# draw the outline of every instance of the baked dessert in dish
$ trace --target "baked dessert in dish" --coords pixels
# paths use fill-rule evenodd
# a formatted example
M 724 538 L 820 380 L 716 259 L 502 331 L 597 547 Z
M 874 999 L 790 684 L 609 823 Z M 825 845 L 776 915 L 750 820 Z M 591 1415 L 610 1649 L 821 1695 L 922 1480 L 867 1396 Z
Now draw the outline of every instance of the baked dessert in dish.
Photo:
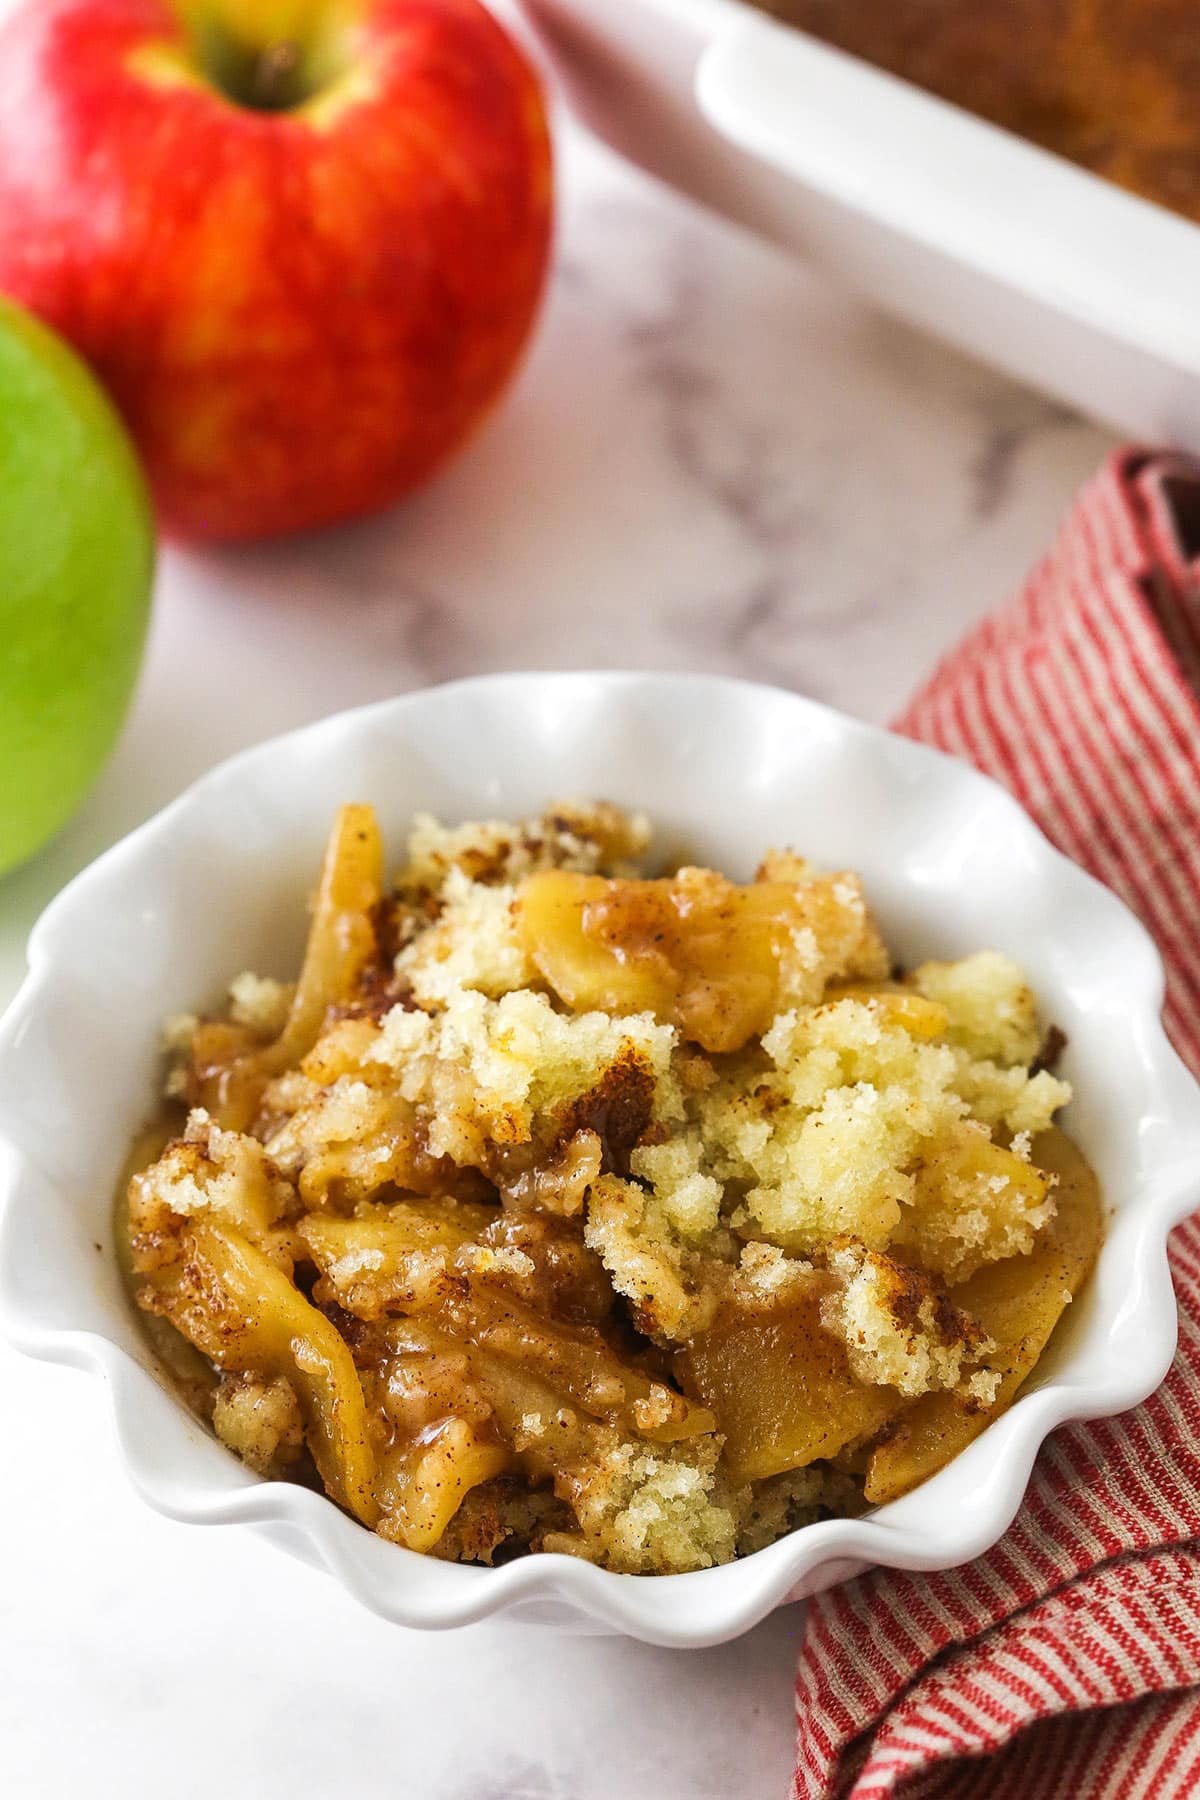
M 886 1502 L 934 1472 L 1011 1403 L 1090 1268 L 1100 1239 L 1100 1195 L 1082 1155 L 1052 1123 L 1070 1095 L 1023 973 L 995 951 L 898 971 L 852 872 L 821 873 L 789 850 L 770 851 L 750 883 L 686 864 L 651 874 L 649 824 L 606 804 L 567 804 L 522 824 L 414 822 L 399 877 L 385 883 L 381 837 L 370 807 L 347 805 L 334 823 L 296 983 L 239 974 L 218 1014 L 170 1020 L 166 1112 L 135 1146 L 116 1215 L 130 1287 L 170 1380 L 224 1442 L 261 1474 L 315 1483 L 364 1525 L 413 1550 L 485 1564 L 530 1550 L 562 1550 L 624 1573 L 671 1573 L 730 1561 L 817 1517 Z
M 1177 0 L 1007 0 L 1003 6 L 980 0 L 751 0 L 764 11 L 1139 194 L 1192 219 L 1200 219 L 1200 129 L 1193 101 L 1200 73 L 1200 45 L 1193 7 Z

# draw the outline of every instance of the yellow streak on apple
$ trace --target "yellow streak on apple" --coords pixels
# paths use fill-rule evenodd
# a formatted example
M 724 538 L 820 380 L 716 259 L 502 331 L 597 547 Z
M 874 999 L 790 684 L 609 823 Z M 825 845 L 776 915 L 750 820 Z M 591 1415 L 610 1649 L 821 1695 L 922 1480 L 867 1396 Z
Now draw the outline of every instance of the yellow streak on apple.
M 350 109 L 376 97 L 379 91 L 376 70 L 365 58 L 300 105 L 291 116 L 298 117 L 318 131 L 327 131 Z
M 139 45 L 126 58 L 126 67 L 130 73 L 147 84 L 162 89 L 179 88 L 208 89 L 211 85 L 191 62 L 187 51 L 175 45 L 160 42 Z

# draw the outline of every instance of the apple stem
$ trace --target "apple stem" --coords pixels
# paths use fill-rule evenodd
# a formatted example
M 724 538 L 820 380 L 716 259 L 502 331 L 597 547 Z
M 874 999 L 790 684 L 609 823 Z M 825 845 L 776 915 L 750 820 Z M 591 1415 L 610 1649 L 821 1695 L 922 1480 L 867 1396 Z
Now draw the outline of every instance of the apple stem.
M 271 44 L 258 55 L 254 65 L 251 83 L 251 105 L 264 110 L 274 110 L 288 103 L 293 94 L 295 79 L 301 56 L 300 46 L 293 40 L 284 39 Z

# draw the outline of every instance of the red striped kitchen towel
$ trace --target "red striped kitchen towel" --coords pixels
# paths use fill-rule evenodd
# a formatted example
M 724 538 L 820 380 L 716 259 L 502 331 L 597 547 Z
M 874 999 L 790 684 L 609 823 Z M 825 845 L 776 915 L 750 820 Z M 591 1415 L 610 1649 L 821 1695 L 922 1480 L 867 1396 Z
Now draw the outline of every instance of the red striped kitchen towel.
M 1170 1249 L 1181 1318 L 1179 1350 L 1165 1384 L 1149 1402 L 1120 1418 L 1064 1428 L 1042 1449 L 1019 1517 L 997 1546 L 970 1566 L 937 1574 L 877 1570 L 819 1597 L 809 1608 L 797 1680 L 795 1800 L 1156 1800 L 1200 1794 L 1200 1227 L 1200 1214 L 1175 1231 Z M 940 665 L 897 723 L 898 730 L 969 759 L 1011 788 L 1055 844 L 1123 896 L 1156 936 L 1169 970 L 1165 1021 L 1182 1056 L 1200 1073 L 1200 463 L 1129 449 L 1114 455 L 1073 506 L 1053 549 L 1014 602 L 979 627 Z

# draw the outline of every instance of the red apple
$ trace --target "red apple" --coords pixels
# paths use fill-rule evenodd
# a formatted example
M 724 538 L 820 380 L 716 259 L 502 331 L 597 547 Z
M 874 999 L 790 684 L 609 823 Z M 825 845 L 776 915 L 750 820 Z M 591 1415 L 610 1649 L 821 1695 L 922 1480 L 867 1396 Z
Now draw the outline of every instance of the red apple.
M 539 86 L 523 54 L 475 0 L 31 0 L 0 29 L 0 289 L 41 316 L 77 346 L 110 387 L 143 453 L 164 522 L 185 535 L 237 539 L 321 525 L 387 505 L 429 475 L 479 422 L 512 372 L 534 317 L 547 263 L 551 206 L 551 158 Z

